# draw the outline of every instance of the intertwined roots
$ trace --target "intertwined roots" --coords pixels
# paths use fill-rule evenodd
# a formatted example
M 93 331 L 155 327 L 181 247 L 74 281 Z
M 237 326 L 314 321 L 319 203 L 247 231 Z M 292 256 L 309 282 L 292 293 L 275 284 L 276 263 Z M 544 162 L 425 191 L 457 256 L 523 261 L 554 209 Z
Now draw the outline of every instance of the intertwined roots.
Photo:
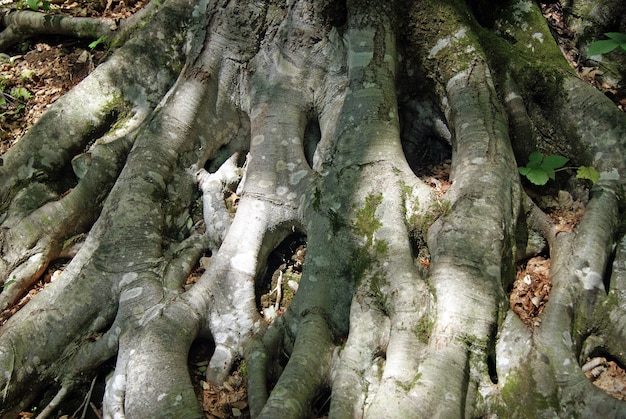
M 623 363 L 623 263 L 626 246 L 616 246 L 626 120 L 604 97 L 561 68 L 539 68 L 526 48 L 540 33 L 547 46 L 550 35 L 535 6 L 500 10 L 504 16 L 516 9 L 518 20 L 498 20 L 499 30 L 529 40 L 512 44 L 480 28 L 464 5 L 429 1 L 408 5 L 398 2 L 291 2 L 287 5 L 247 2 L 154 2 L 111 37 L 117 48 L 90 76 L 53 106 L 20 142 L 2 156 L 0 174 L 1 309 L 11 307 L 55 258 L 73 257 L 64 272 L 4 324 L 0 332 L 0 384 L 3 400 L 19 409 L 29 406 L 29 389 L 55 381 L 61 390 L 42 414 L 47 415 L 80 379 L 114 356 L 116 369 L 107 378 L 103 409 L 107 417 L 198 417 L 202 415 L 186 367 L 190 345 L 198 338 L 211 338 L 215 347 L 207 371 L 207 380 L 220 385 L 238 359 L 247 362 L 250 414 L 263 417 L 304 417 L 316 396 L 331 389 L 330 416 L 406 417 L 508 415 L 620 414 L 625 406 L 594 389 L 578 365 L 599 347 Z M 566 150 L 586 150 L 579 164 L 592 164 L 602 175 L 597 185 L 573 184 L 572 189 L 587 203 L 581 221 L 572 232 L 557 232 L 553 220 L 522 191 L 514 151 L 523 160 L 530 150 L 548 141 L 540 136 L 544 128 L 551 132 L 568 129 Z M 293 232 L 307 236 L 307 260 L 291 307 L 270 325 L 259 313 L 255 284 L 263 275 L 270 252 Z M 515 263 L 541 252 L 550 256 L 552 289 L 538 328 L 527 328 L 510 309 L 507 293 L 515 277 Z M 408 166 L 405 150 L 423 153 L 441 143 L 452 145 L 451 188 L 441 197 Z M 557 86 L 539 94 L 524 74 L 530 61 L 534 72 Z M 185 284 L 190 273 L 209 249 L 212 255 L 203 275 L 194 284 Z M 235 209 L 225 198 L 239 196 Z M 289 355 L 286 363 L 277 362 L 280 353 Z M 426 257 L 429 269 L 415 262 Z

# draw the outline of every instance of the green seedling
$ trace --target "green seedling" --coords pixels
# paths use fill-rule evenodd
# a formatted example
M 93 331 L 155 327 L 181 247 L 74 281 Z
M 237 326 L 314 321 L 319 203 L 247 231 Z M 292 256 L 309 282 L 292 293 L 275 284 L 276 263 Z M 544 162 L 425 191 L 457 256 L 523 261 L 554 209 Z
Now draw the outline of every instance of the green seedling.
M 27 80 L 32 79 L 32 78 L 35 73 L 35 71 L 31 69 L 23 69 L 20 73 L 20 78 L 23 80 Z
M 622 52 L 626 52 L 626 34 L 613 32 L 603 34 L 610 39 L 594 41 L 590 44 L 588 48 L 588 56 L 598 55 L 610 52 L 617 49 Z
M 100 44 L 106 42 L 107 36 L 101 36 L 96 40 L 92 42 L 88 45 L 91 50 L 92 48 L 92 50 L 98 46 Z
M 15 98 L 16 99 L 22 99 L 27 100 L 31 98 L 32 98 L 32 93 L 25 88 L 23 87 L 16 87 L 18 88 L 13 88 L 11 91 L 11 96 Z
M 576 167 L 565 167 L 565 165 L 570 159 L 559 155 L 552 155 L 544 156 L 540 151 L 535 151 L 529 155 L 529 159 L 527 165 L 523 167 L 518 167 L 519 173 L 526 177 L 532 183 L 536 185 L 545 185 L 550 180 L 554 180 L 556 172 L 573 169 Z M 594 183 L 598 181 L 600 176 L 596 169 L 591 166 L 581 166 L 577 168 L 576 177 L 580 179 L 586 179 L 590 180 Z
M 40 9 L 45 11 L 49 11 L 50 9 L 50 2 L 48 1 L 34 0 L 27 0 L 27 5 L 31 10 L 35 11 L 39 11 Z

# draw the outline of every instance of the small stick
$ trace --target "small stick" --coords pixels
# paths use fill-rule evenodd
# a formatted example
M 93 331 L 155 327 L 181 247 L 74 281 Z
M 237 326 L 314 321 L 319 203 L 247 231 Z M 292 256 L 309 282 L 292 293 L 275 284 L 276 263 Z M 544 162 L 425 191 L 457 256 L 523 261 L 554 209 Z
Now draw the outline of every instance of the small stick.
M 283 275 L 282 271 L 279 271 L 279 276 L 277 280 L 276 293 L 277 293 L 275 305 L 274 307 L 275 311 L 278 311 L 280 304 L 282 296 L 282 291 Z

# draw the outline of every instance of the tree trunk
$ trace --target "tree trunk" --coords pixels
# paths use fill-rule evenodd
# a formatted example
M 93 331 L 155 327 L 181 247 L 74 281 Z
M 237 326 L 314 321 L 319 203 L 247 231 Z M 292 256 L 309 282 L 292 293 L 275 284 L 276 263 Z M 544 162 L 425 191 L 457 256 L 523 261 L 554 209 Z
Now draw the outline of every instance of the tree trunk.
M 367 1 L 229 1 L 153 0 L 142 12 L 110 31 L 105 23 L 85 35 L 83 22 L 65 22 L 62 29 L 79 37 L 109 34 L 113 52 L 108 60 L 52 107 L 20 141 L 0 157 L 0 310 L 10 310 L 55 259 L 72 257 L 62 273 L 0 327 L 0 413 L 16 415 L 51 385 L 59 392 L 40 416 L 47 416 L 67 393 L 111 358 L 116 358 L 102 402 L 104 417 L 203 417 L 186 364 L 191 345 L 202 338 L 214 345 L 205 380 L 222 385 L 237 362 L 247 364 L 250 414 L 254 417 L 308 417 L 315 399 L 330 392 L 329 417 L 624 417 L 626 404 L 594 387 L 582 370 L 588 359 L 600 354 L 626 366 L 625 245 L 621 224 L 626 118 L 603 94 L 581 81 L 563 57 L 537 4 L 514 0 L 502 6 L 480 1 L 371 2 Z M 288 309 L 271 323 L 260 313 L 259 293 L 271 252 L 293 233 L 306 236 L 306 260 L 297 291 Z M 538 253 L 550 260 L 551 293 L 532 323 L 524 323 L 509 302 L 517 273 Z M 601 176 L 596 183 L 575 178 L 572 170 L 561 172 L 543 188 L 520 179 L 518 170 L 535 150 L 569 157 L 571 166 L 593 166 Z M 0 47 L 10 44 L 16 33 L 40 33 L 39 20 L 15 13 L 5 18 Z M 546 196 L 572 197 L 581 208 L 570 229 L 558 223 Z M 192 286 L 185 282 L 205 254 L 211 263 Z M 451 157 L 450 179 L 435 179 L 432 170 Z M 240 196 L 234 215 L 226 203 L 226 195 Z

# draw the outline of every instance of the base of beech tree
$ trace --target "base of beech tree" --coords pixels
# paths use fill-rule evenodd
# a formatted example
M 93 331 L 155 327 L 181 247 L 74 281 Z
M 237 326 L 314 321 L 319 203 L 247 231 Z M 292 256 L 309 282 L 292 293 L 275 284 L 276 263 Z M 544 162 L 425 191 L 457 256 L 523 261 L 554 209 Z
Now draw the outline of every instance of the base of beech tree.
M 53 261 L 72 250 L 72 258 L 64 271 L 0 328 L 0 394 L 4 413 L 25 409 L 42 389 L 54 388 L 56 395 L 39 416 L 46 418 L 68 393 L 112 358 L 116 365 L 106 379 L 102 410 L 105 417 L 203 417 L 187 364 L 193 343 L 202 339 L 215 343 L 205 374 L 206 385 L 223 385 L 235 365 L 246 363 L 249 413 L 260 418 L 307 417 L 318 398 L 329 394 L 329 417 L 621 417 L 626 405 L 602 392 L 586 378 L 582 365 L 601 350 L 624 366 L 624 264 L 626 248 L 621 230 L 626 118 L 606 97 L 576 77 L 562 56 L 536 4 L 520 0 L 488 9 L 459 2 L 294 1 L 283 4 L 271 2 L 157 0 L 112 32 L 98 25 L 90 35 L 110 35 L 111 57 L 51 107 L 25 136 L 1 157 L 0 169 L 0 309 L 12 307 Z M 259 293 L 272 251 L 292 233 L 306 236 L 307 254 L 298 288 L 288 309 L 270 324 L 260 313 Z M 528 327 L 510 308 L 509 294 L 516 275 L 516 262 L 539 253 L 549 255 L 551 290 L 537 326 Z M 597 168 L 601 179 L 594 185 L 559 175 L 552 189 L 524 188 L 517 169 L 536 148 Z M 586 205 L 578 226 L 563 232 L 545 210 L 540 197 L 566 188 Z M 440 196 L 411 164 L 435 155 L 442 143 L 451 147 L 450 188 Z M 44 17 L 76 34 L 84 27 L 77 21 Z M 12 15 L 3 34 L 22 28 L 24 15 Z M 203 257 L 204 273 L 191 285 L 185 281 Z M 537 237 L 546 244 L 537 250 Z

